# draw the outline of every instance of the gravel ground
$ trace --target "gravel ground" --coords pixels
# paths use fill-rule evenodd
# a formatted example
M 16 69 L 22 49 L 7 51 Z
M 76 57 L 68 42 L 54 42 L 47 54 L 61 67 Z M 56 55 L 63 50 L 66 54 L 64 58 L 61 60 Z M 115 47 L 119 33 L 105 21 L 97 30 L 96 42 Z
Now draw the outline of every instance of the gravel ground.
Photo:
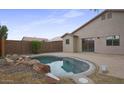
M 35 72 L 32 68 L 32 66 L 21 64 L 14 66 L 16 65 L 7 65 L 5 61 L 6 60 L 0 59 L 0 84 L 72 84 L 76 83 L 72 80 L 67 78 L 60 78 L 60 81 L 58 81 L 47 76 L 43 73 L 39 73 L 41 74 Z
M 4 70 L 6 72 L 4 73 L 12 74 L 10 73 L 23 72 L 33 72 L 31 73 L 36 72 L 31 68 L 33 67 L 29 66 L 26 65 L 21 64 L 16 66 L 4 65 L 5 66 L 1 65 L 0 64 L 0 69 Z

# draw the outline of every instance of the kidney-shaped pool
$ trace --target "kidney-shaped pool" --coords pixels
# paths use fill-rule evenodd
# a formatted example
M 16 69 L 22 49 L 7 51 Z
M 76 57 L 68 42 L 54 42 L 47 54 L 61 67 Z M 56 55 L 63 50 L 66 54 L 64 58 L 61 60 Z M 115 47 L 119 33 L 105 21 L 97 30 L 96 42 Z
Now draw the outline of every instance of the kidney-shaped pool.
M 87 62 L 79 60 L 74 58 L 64 57 L 50 56 L 36 56 L 38 57 L 33 57 L 33 59 L 37 59 L 42 63 L 49 65 L 51 70 L 51 73 L 57 76 L 68 76 L 80 73 L 85 72 L 90 68 L 90 66 Z

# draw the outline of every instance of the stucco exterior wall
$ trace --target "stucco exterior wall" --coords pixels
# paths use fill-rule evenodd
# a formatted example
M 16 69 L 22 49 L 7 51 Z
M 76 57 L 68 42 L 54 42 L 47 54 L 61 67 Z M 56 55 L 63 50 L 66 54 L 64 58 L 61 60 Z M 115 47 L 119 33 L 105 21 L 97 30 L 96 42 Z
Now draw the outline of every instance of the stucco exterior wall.
M 78 45 L 79 41 L 78 43 L 78 37 L 73 37 L 73 47 L 74 45 L 73 49 L 74 47 L 74 52 L 78 52 L 78 47 L 79 43 Z
M 112 12 L 112 18 L 110 19 L 107 18 L 107 16 L 105 20 L 101 20 L 101 16 L 95 20 L 90 23 L 89 24 L 73 34 L 79 36 L 78 43 L 79 41 L 78 46 L 78 52 L 82 52 L 82 48 L 81 50 L 82 44 L 81 39 L 84 38 L 88 38 L 93 37 L 95 41 L 95 52 L 101 53 L 105 53 L 120 54 L 124 54 L 124 13 L 120 12 Z M 106 38 L 107 36 L 111 36 L 112 35 L 120 35 L 120 46 L 106 46 Z M 100 39 L 97 39 L 97 37 L 100 37 Z M 109 12 L 105 13 L 105 16 L 107 13 Z

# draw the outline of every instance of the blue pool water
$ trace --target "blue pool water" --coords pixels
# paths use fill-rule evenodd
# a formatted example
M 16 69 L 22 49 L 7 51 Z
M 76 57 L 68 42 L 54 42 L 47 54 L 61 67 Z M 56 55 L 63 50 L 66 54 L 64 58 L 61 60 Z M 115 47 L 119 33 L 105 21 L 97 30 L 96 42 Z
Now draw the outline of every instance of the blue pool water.
M 66 57 L 62 57 L 50 56 L 38 56 L 40 57 L 35 57 L 32 59 L 37 59 L 42 63 L 49 65 L 51 70 L 51 73 L 57 76 L 67 76 L 83 72 L 87 71 L 89 68 L 89 64 L 76 59 Z

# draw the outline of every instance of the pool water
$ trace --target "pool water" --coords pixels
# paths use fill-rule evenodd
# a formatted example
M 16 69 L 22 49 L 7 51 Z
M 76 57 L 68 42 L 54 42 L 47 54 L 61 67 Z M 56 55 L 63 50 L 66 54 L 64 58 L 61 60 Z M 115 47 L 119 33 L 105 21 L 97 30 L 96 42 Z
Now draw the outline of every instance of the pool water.
M 71 75 L 76 74 L 87 71 L 89 68 L 89 64 L 76 59 L 66 57 L 62 57 L 50 56 L 41 56 L 39 57 L 35 57 L 32 59 L 37 59 L 42 63 L 49 65 L 51 70 L 51 73 L 57 76 L 67 76 Z

